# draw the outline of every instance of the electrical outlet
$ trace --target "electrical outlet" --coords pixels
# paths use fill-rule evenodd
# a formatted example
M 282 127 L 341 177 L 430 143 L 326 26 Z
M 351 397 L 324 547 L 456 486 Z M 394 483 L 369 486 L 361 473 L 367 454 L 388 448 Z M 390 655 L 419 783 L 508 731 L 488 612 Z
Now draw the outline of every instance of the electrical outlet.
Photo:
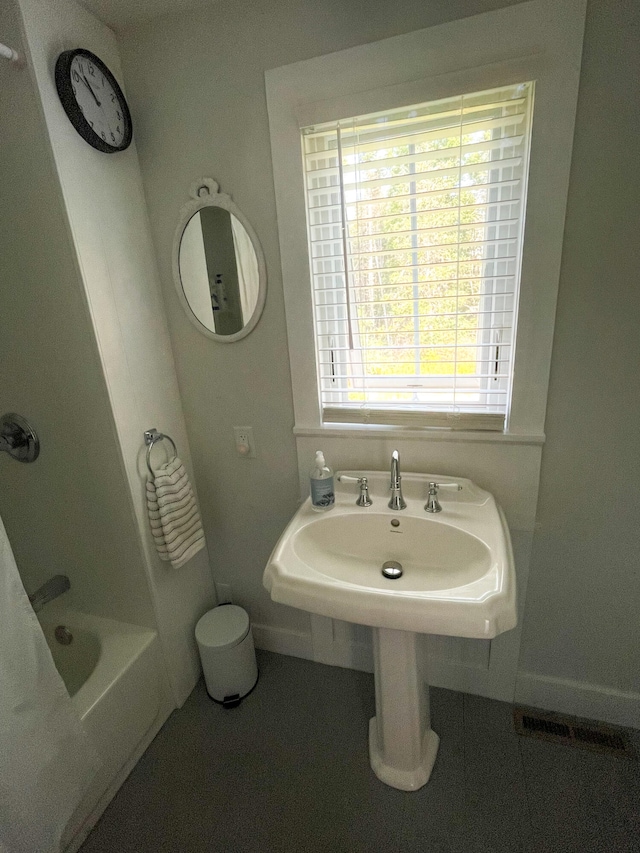
M 253 428 L 249 426 L 242 427 L 238 426 L 233 428 L 237 455 L 243 458 L 256 458 L 256 453 L 255 441 L 253 434 Z

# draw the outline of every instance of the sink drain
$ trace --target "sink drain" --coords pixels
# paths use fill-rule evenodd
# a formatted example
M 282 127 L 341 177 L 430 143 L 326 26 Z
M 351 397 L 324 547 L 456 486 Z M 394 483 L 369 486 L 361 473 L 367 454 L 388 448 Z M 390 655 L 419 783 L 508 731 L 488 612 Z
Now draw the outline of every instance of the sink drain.
M 388 579 L 399 579 L 403 574 L 403 569 L 401 564 L 396 561 L 386 561 L 382 567 L 382 575 Z
M 54 633 L 56 638 L 57 642 L 63 645 L 70 645 L 73 641 L 73 635 L 67 626 L 63 625 L 58 625 L 55 629 Z

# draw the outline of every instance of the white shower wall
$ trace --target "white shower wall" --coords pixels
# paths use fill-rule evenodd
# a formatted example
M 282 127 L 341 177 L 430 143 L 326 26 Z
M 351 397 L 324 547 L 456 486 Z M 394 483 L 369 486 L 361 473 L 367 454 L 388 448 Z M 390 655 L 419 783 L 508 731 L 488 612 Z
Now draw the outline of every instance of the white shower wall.
M 52 151 L 95 334 L 138 531 L 139 540 L 171 682 L 177 702 L 181 704 L 196 683 L 200 670 L 192 629 L 200 615 L 215 603 L 215 591 L 206 548 L 178 572 L 161 563 L 153 549 L 145 511 L 144 488 L 145 469 L 143 431 L 153 426 L 172 436 L 188 469 L 192 465 L 149 230 L 135 142 L 127 151 L 110 156 L 96 151 L 81 139 L 68 121 L 56 93 L 53 73 L 57 56 L 61 51 L 82 46 L 99 55 L 122 82 L 118 52 L 113 32 L 71 0 L 18 0 L 30 59 L 41 101 Z
M 4 454 L 0 457 L 0 508 L 26 589 L 31 592 L 56 573 L 66 574 L 72 582 L 66 600 L 78 609 L 151 628 L 155 622 L 148 591 L 135 522 L 131 508 L 104 377 L 74 255 L 36 91 L 28 70 L 3 61 L 0 65 L 0 184 L 4 202 L 0 209 L 0 379 L 0 412 L 17 411 L 33 422 L 43 446 L 36 464 L 20 465 Z M 17 7 L 11 3 L 0 6 L 0 31 L 4 40 L 24 53 Z

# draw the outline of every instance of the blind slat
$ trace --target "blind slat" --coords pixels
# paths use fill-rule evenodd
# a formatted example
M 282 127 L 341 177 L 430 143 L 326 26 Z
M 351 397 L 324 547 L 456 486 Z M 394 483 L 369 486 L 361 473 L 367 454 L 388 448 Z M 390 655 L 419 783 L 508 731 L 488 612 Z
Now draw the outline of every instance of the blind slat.
M 414 296 L 397 299 L 393 298 L 368 302 L 351 301 L 351 314 L 357 309 L 355 319 L 366 321 L 377 319 L 382 321 L 392 319 L 393 314 L 371 314 L 363 310 L 381 306 L 386 311 L 388 306 L 400 305 L 408 303 L 423 302 L 430 306 L 430 310 L 423 310 L 417 309 L 412 316 L 433 319 L 452 316 L 460 316 L 463 320 L 470 317 L 483 316 L 489 317 L 497 310 L 494 306 L 488 307 L 484 310 L 477 304 L 480 300 L 488 302 L 490 298 L 484 294 L 475 294 L 454 293 L 444 296 Z M 347 321 L 349 317 L 346 312 L 340 313 L 341 309 L 346 309 L 346 302 L 324 303 L 316 306 L 316 319 L 318 324 L 334 322 L 338 323 Z M 436 304 L 444 300 L 451 301 L 456 299 L 459 303 L 455 311 L 448 310 L 441 310 L 444 306 Z M 504 291 L 494 296 L 510 297 L 514 295 L 512 291 Z M 328 334 L 332 331 L 328 329 L 320 334 Z M 496 328 L 505 324 L 501 321 Z M 511 300 L 508 308 L 502 310 L 510 310 Z M 407 284 L 408 288 L 412 289 L 411 284 Z M 336 334 L 340 331 L 337 327 Z
M 373 258 L 377 258 L 410 253 L 432 251 L 454 247 L 476 247 L 480 246 L 489 247 L 502 246 L 516 242 L 517 236 L 512 237 L 478 240 L 469 240 L 427 245 L 410 246 L 387 249 L 382 249 L 355 251 L 351 248 L 349 255 L 352 260 L 361 256 Z M 344 257 L 341 255 L 317 255 L 313 257 L 313 261 L 325 261 Z M 374 267 L 359 269 L 351 268 L 355 271 L 376 273 L 378 269 Z M 438 263 L 453 263 L 457 259 L 452 259 Z M 350 243 L 359 242 L 355 238 L 350 238 Z M 426 229 L 422 233 L 429 234 Z M 392 234 L 390 237 L 396 236 Z
M 510 281 L 514 280 L 514 275 L 504 274 L 495 276 L 468 276 L 461 279 L 434 279 L 386 284 L 364 285 L 355 285 L 351 288 L 358 296 L 358 291 L 373 290 L 386 290 L 402 288 L 409 286 L 434 285 L 448 283 L 456 283 L 461 281 L 469 283 L 473 282 Z M 346 288 L 342 285 L 333 287 L 319 287 L 314 290 L 314 294 L 317 298 L 334 293 L 339 293 L 344 297 Z M 385 300 L 366 300 L 366 303 L 360 303 L 356 298 L 356 304 L 371 304 L 400 301 L 394 298 Z M 453 295 L 435 296 L 428 297 L 419 295 L 420 301 L 428 299 L 450 299 Z M 342 302 L 318 303 L 318 307 L 330 307 L 341 304 L 346 304 L 346 296 Z M 468 294 L 469 297 L 483 296 L 485 294 Z M 336 274 L 326 273 L 323 277 L 331 277 Z M 514 292 L 505 291 L 502 295 L 509 295 Z
M 421 144 L 435 141 L 448 136 L 451 129 L 459 131 L 460 123 L 459 113 L 455 113 L 458 119 L 457 123 L 428 128 L 427 127 L 410 129 L 408 125 L 396 126 L 393 132 L 373 140 L 367 141 L 359 140 L 358 145 L 359 150 L 364 152 L 393 147 L 395 142 L 399 145 L 409 141 L 413 144 Z M 305 157 L 307 161 L 324 157 L 337 157 L 337 133 L 335 128 L 325 132 L 316 132 L 305 137 Z M 498 130 L 506 126 L 521 124 L 525 118 L 525 112 L 521 112 L 495 118 L 473 118 L 462 124 L 466 132 L 462 135 Z M 342 137 L 345 144 L 349 144 L 349 127 L 341 126 Z M 317 147 L 313 150 L 308 150 L 321 144 L 325 147 Z
M 413 182 L 418 183 L 435 179 L 440 180 L 447 177 L 458 177 L 460 181 L 477 172 L 487 172 L 499 168 L 513 168 L 521 165 L 523 157 L 513 157 L 499 160 L 431 170 L 396 176 L 357 180 L 351 183 L 345 181 L 344 188 L 345 192 L 366 191 L 384 186 L 394 186 L 398 184 Z M 476 185 L 470 184 L 463 187 L 465 189 L 474 189 Z
M 491 226 L 519 225 L 519 218 L 509 217 L 469 222 L 457 222 L 434 226 L 419 226 L 421 232 L 427 234 L 457 229 L 463 230 L 472 229 L 485 229 Z M 353 234 L 349 232 L 349 240 L 354 242 L 384 238 L 389 238 L 412 235 L 416 233 L 416 229 L 400 229 L 396 230 L 365 232 L 361 234 Z M 349 223 L 348 226 L 376 225 L 381 220 L 396 219 L 422 216 L 432 211 L 421 213 L 392 214 L 384 217 L 370 217 L 366 219 L 358 219 Z M 334 240 L 339 241 L 343 235 L 318 237 L 310 240 L 310 244 L 321 243 L 326 244 Z M 311 225 L 311 231 L 317 231 L 333 227 L 341 229 L 341 225 L 337 223 Z M 510 205 L 516 203 L 511 199 L 502 203 L 504 205 Z
M 443 159 L 459 158 L 476 153 L 489 152 L 494 154 L 506 148 L 514 148 L 520 146 L 523 142 L 523 136 L 515 134 L 505 136 L 492 140 L 485 140 L 432 150 L 413 153 L 382 156 L 370 161 L 360 159 L 355 163 L 349 165 L 348 170 L 365 171 L 393 168 L 403 165 L 416 165 Z M 338 174 L 338 166 L 333 164 L 308 169 L 307 172 L 312 182 L 322 177 L 330 177 Z M 358 145 L 358 156 L 363 155 Z M 406 141 L 402 147 L 407 147 Z M 413 140 L 411 145 L 415 147 Z
M 516 255 L 493 258 L 439 261 L 411 264 L 407 264 L 390 267 L 381 267 L 373 269 L 363 270 L 357 270 L 351 269 L 350 273 L 358 277 L 359 275 L 363 276 L 367 273 L 385 274 L 408 270 L 454 266 L 477 265 L 483 263 L 490 263 L 510 261 L 516 259 Z M 315 272 L 319 275 L 327 275 L 331 272 L 326 270 L 316 269 Z M 470 273 L 462 272 L 462 276 L 465 280 L 470 277 L 482 277 L 480 276 L 472 276 Z M 322 259 L 313 258 L 314 267 L 318 266 L 322 263 Z M 401 284 L 411 284 L 413 283 L 410 279 L 396 283 Z M 362 288 L 377 285 L 359 284 L 358 286 Z M 333 270 L 332 272 L 342 272 L 342 270 Z M 457 280 L 452 278 L 451 281 Z
M 323 411 L 323 423 L 369 423 L 400 426 L 427 426 L 453 429 L 502 431 L 504 427 L 505 417 L 504 413 L 444 413 L 433 411 L 421 411 L 397 409 L 391 411 L 387 409 L 367 408 L 336 407 L 324 406 Z
M 521 185 L 521 179 L 506 179 L 459 187 L 455 186 L 430 190 L 418 190 L 412 193 L 394 195 L 392 199 L 388 198 L 381 198 L 374 201 L 382 202 L 393 200 L 414 199 L 418 201 L 423 198 L 441 195 L 449 195 L 463 191 L 472 191 L 498 189 Z M 341 203 L 337 201 L 324 205 L 316 205 L 310 204 L 308 211 L 310 215 L 318 211 L 331 209 L 336 210 L 341 210 Z M 372 200 L 356 200 L 349 203 L 349 208 L 355 210 L 372 204 Z M 314 190 L 317 195 L 326 194 L 330 192 L 338 194 L 339 187 L 335 186 Z M 418 209 L 417 213 L 424 212 L 431 212 L 431 209 Z M 491 206 L 507 202 L 495 201 Z M 456 209 L 462 206 L 455 204 Z
M 393 186 L 406 183 L 423 183 L 428 180 L 439 180 L 450 177 L 457 177 L 462 189 L 471 190 L 478 186 L 482 186 L 482 181 L 474 184 L 464 182 L 464 179 L 477 173 L 489 172 L 498 168 L 514 168 L 522 164 L 522 157 L 518 156 L 488 161 L 426 170 L 387 176 L 366 178 L 361 176 L 359 172 L 367 170 L 359 169 L 346 172 L 353 179 L 344 182 L 344 192 L 353 192 L 358 191 L 367 192 L 383 186 Z M 324 192 L 331 187 L 311 185 L 307 190 L 309 197 Z M 368 197 L 364 200 L 369 202 L 378 199 L 374 197 Z
M 451 395 L 453 385 L 451 375 L 443 374 L 438 374 L 422 377 L 424 381 L 420 382 L 421 376 L 412 377 L 408 374 L 396 374 L 382 381 L 382 377 L 358 374 L 335 374 L 323 373 L 322 381 L 328 391 L 349 395 L 357 393 L 358 389 L 354 387 L 337 389 L 331 387 L 328 382 L 364 380 L 362 386 L 368 391 L 388 390 L 399 393 L 424 390 L 433 393 L 440 393 L 444 395 Z M 465 374 L 463 379 L 457 376 L 456 388 L 471 391 L 481 390 L 486 393 L 499 394 L 507 394 L 507 390 L 498 388 L 494 389 L 484 388 L 480 389 L 477 383 L 481 380 L 493 380 L 503 378 L 509 373 L 481 373 Z

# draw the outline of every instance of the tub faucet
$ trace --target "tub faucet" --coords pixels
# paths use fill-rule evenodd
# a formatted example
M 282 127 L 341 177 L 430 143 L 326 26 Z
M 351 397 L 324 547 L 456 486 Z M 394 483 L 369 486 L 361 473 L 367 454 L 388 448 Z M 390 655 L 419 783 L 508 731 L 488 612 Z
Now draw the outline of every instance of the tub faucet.
M 65 592 L 70 589 L 70 582 L 67 576 L 58 574 L 52 577 L 34 592 L 29 598 L 34 611 L 37 613 L 48 603 L 61 595 Z
M 391 493 L 391 497 L 388 506 L 393 510 L 402 510 L 406 508 L 406 503 L 402 495 L 401 482 L 399 453 L 395 449 L 392 454 L 391 467 L 391 481 L 390 485 Z

